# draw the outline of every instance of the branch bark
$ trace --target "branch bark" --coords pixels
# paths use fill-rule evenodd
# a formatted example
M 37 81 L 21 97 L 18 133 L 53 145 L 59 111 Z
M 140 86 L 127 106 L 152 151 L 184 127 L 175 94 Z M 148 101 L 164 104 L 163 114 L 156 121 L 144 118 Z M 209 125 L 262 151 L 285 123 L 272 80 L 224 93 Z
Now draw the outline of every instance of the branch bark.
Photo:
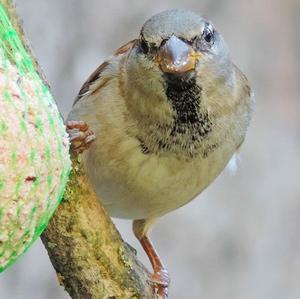
M 148 273 L 144 266 L 138 262 L 134 252 L 122 239 L 111 220 L 103 209 L 89 183 L 80 160 L 80 156 L 71 155 L 73 167 L 63 200 L 51 220 L 46 230 L 41 237 L 57 274 L 60 284 L 63 285 L 72 298 L 154 298 L 151 286 L 147 283 Z M 15 27 L 28 51 L 30 51 L 14 6 L 11 0 L 0 0 L 7 12 L 11 21 Z M 41 77 L 44 78 L 36 61 L 35 65 Z
M 42 240 L 48 251 L 52 263 L 58 274 L 59 279 L 73 299 L 75 298 L 153 298 L 152 290 L 147 283 L 147 273 L 143 266 L 137 261 L 133 251 L 121 238 L 114 225 L 101 206 L 89 184 L 80 161 L 80 157 L 72 156 L 73 168 L 68 186 L 63 200 L 42 236 Z

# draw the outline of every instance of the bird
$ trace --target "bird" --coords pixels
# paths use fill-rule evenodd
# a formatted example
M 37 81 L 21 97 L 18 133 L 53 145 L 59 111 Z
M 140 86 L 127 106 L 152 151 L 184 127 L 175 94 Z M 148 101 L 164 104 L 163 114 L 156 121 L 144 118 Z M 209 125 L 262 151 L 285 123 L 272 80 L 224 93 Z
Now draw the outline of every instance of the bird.
M 231 61 L 229 50 L 221 34 L 210 20 L 193 11 L 174 9 L 161 12 L 153 16 L 144 23 L 137 38 L 132 40 L 121 47 L 95 70 L 83 85 L 76 98 L 66 123 L 70 138 L 72 149 L 82 155 L 82 160 L 91 184 L 99 199 L 110 216 L 132 220 L 134 233 L 150 259 L 153 269 L 150 279 L 158 295 L 162 298 L 167 298 L 170 279 L 166 268 L 154 247 L 149 235 L 151 229 L 157 220 L 164 215 L 185 205 L 199 195 L 223 170 L 242 145 L 252 116 L 255 101 L 249 81 L 239 68 Z

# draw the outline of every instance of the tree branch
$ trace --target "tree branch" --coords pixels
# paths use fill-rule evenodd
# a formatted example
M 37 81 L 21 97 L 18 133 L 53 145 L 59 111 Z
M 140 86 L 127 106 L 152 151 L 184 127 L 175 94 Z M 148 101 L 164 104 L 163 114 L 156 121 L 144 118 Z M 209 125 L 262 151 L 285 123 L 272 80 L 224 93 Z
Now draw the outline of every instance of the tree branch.
M 47 249 L 52 262 L 58 274 L 59 279 L 71 296 L 73 298 L 153 298 L 152 290 L 147 283 L 147 272 L 136 259 L 133 250 L 125 243 L 97 199 L 88 182 L 78 157 L 72 156 L 73 168 L 68 186 L 63 201 L 56 211 L 46 230 L 41 237 Z
M 72 159 L 73 167 L 63 201 L 56 211 L 46 230 L 41 237 L 56 271 L 60 282 L 65 288 L 72 298 L 154 298 L 153 292 L 147 281 L 148 274 L 144 267 L 138 262 L 133 251 L 123 240 L 108 216 L 100 204 L 88 181 L 80 161 L 80 157 L 73 155 Z M 0 0 L 0 3 L 4 6 L 9 17 L 28 51 L 30 52 L 14 7 L 11 0 Z M 43 79 L 42 74 L 37 63 L 34 65 Z

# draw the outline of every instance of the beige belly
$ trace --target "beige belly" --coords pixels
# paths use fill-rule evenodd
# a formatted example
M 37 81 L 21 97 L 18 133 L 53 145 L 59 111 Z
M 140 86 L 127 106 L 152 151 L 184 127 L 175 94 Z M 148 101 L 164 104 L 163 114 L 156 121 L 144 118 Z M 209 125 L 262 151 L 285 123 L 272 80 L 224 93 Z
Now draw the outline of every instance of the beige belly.
M 109 145 L 95 143 L 85 154 L 85 161 L 89 177 L 96 192 L 107 210 L 111 216 L 120 218 L 137 219 L 151 218 L 160 216 L 178 208 L 190 201 L 212 182 L 224 168 L 233 154 L 235 149 L 228 146 L 219 147 L 206 158 L 195 158 L 189 161 L 180 160 L 174 157 L 162 157 L 155 155 L 142 154 L 137 144 L 126 141 L 126 144 L 121 145 L 117 148 L 107 148 Z M 104 147 L 106 150 L 101 151 Z

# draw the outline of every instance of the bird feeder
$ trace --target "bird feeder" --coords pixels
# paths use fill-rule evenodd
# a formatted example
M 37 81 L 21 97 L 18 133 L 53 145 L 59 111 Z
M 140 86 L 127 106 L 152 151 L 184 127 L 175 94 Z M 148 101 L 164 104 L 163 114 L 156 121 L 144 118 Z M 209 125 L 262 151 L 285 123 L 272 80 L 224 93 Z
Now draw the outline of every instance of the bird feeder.
M 17 32 L 7 16 L 4 6 L 0 3 L 0 139 L 0 272 L 4 270 L 18 258 L 39 236 L 45 228 L 51 216 L 61 200 L 70 169 L 69 144 L 62 119 L 48 88 L 37 72 L 33 61 L 24 46 Z

